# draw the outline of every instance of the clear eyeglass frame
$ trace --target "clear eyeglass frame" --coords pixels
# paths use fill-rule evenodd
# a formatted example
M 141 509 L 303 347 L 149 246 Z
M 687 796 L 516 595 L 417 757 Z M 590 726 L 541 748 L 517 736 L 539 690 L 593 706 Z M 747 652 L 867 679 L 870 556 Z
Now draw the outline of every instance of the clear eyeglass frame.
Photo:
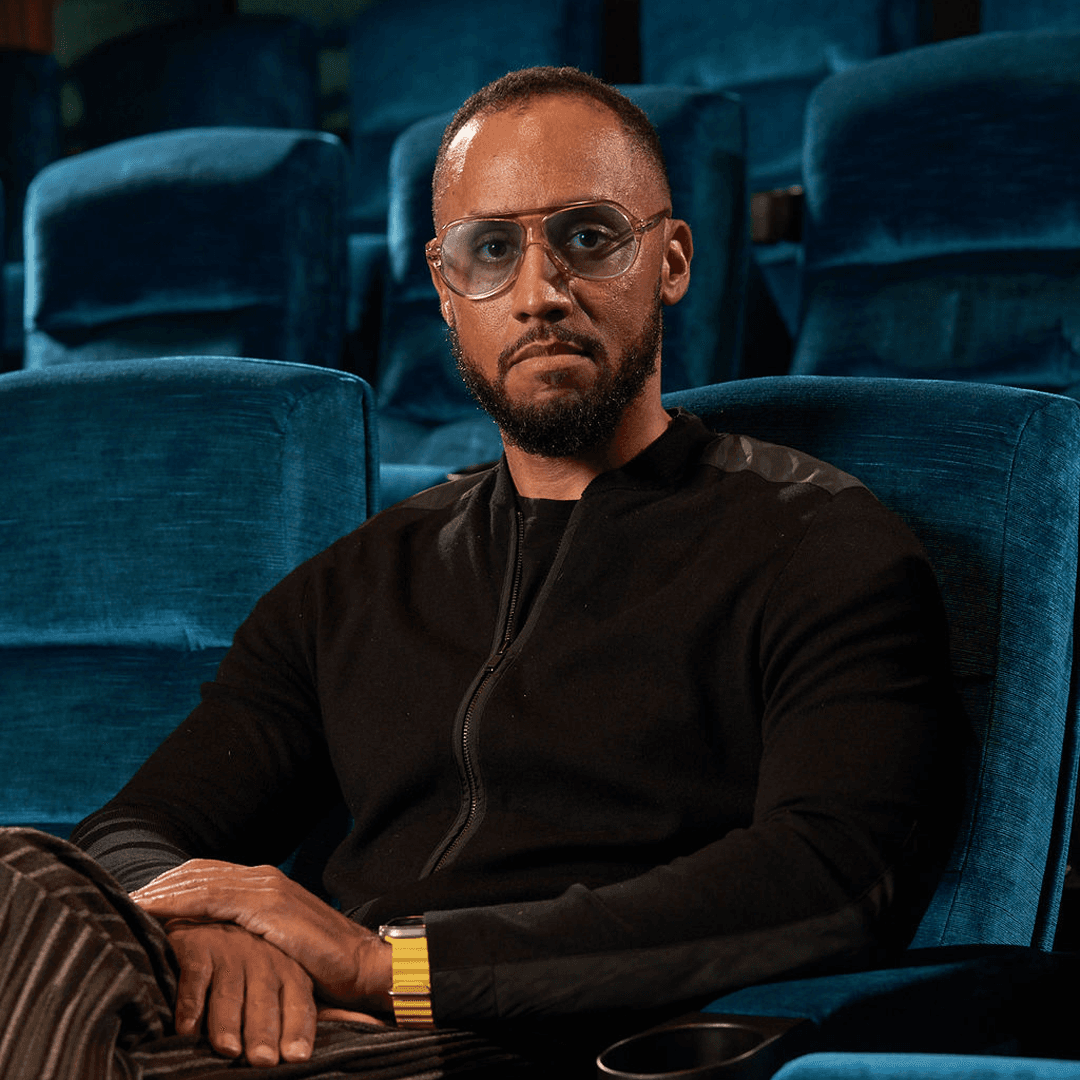
M 636 261 L 641 245 L 641 236 L 672 214 L 672 209 L 667 207 L 647 218 L 637 218 L 617 202 L 605 200 L 587 200 L 568 204 L 506 214 L 466 216 L 447 223 L 425 247 L 426 258 L 436 269 L 447 286 L 455 293 L 467 299 L 480 300 L 496 295 L 511 287 L 516 280 L 527 248 L 534 244 L 542 244 L 553 263 L 566 275 L 587 280 L 612 280 L 629 271 Z M 634 250 L 628 262 L 614 273 L 604 274 L 586 274 L 568 264 L 548 239 L 545 227 L 550 219 L 567 211 L 584 209 L 591 207 L 601 207 L 614 209 L 625 218 L 634 242 Z M 442 259 L 442 246 L 449 231 L 463 225 L 482 221 L 500 222 L 507 221 L 519 224 L 524 230 L 525 240 L 515 261 L 508 271 L 506 278 L 483 292 L 470 292 L 456 284 L 448 275 Z

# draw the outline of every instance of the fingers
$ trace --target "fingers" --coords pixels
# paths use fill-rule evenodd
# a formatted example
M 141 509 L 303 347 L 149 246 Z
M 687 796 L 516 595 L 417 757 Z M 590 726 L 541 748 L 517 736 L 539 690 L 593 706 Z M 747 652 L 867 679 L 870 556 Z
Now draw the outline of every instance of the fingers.
M 287 880 L 279 870 L 270 866 L 246 867 L 215 860 L 195 859 L 165 872 L 146 885 L 130 894 L 131 898 L 149 914 L 162 918 L 200 918 L 241 923 L 268 903 L 272 903 L 276 894 Z
M 181 1034 L 190 1034 L 196 1031 L 202 1018 L 207 993 L 213 977 L 213 961 L 208 949 L 195 937 L 180 930 L 169 935 L 179 963 L 180 971 L 178 981 L 175 1021 L 177 1032 Z
M 300 966 L 266 941 L 238 927 L 225 924 L 179 924 L 168 930 L 180 967 L 176 1019 L 177 1032 L 187 1035 L 195 1031 L 204 1016 L 207 1037 L 215 1051 L 233 1059 L 243 1054 L 252 1066 L 274 1065 L 280 1060 L 295 1062 L 309 1059 L 315 1038 L 316 1010 L 311 979 Z
M 337 1006 L 379 1010 L 389 1008 L 388 993 L 391 979 L 389 949 L 371 932 L 335 910 L 275 868 L 270 866 L 248 867 L 212 860 L 192 860 L 164 873 L 130 896 L 149 914 L 165 919 L 207 920 L 235 924 L 263 938 L 297 962 L 313 978 L 323 997 Z
M 317 1010 L 309 979 L 305 989 L 290 981 L 281 986 L 280 1013 L 282 1019 L 280 1037 L 280 1049 L 283 1060 L 292 1062 L 305 1061 L 310 1057 L 313 1048 L 316 1028 Z

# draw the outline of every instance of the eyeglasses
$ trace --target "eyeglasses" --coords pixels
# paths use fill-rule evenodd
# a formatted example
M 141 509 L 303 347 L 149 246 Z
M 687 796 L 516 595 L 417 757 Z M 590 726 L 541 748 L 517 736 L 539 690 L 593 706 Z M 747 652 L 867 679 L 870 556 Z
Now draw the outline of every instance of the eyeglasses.
M 647 219 L 634 220 L 624 208 L 614 202 L 586 202 L 492 217 L 467 217 L 448 223 L 426 246 L 426 256 L 452 291 L 469 299 L 485 299 L 510 286 L 515 281 L 527 247 L 542 242 L 553 262 L 567 274 L 590 280 L 608 280 L 622 275 L 634 264 L 642 235 L 672 213 L 670 207 Z

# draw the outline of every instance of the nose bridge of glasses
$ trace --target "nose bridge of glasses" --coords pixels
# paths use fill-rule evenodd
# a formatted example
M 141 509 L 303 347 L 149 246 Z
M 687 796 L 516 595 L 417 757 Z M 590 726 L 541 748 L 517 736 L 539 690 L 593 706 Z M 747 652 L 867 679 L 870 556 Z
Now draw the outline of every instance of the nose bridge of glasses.
M 546 282 L 560 281 L 565 283 L 573 272 L 565 263 L 538 222 L 535 227 L 531 225 L 525 232 L 525 237 L 521 245 L 513 274 L 514 279 L 520 285 L 522 280 L 529 281 L 533 273 Z M 541 255 L 530 265 L 529 258 L 529 248 L 540 248 Z

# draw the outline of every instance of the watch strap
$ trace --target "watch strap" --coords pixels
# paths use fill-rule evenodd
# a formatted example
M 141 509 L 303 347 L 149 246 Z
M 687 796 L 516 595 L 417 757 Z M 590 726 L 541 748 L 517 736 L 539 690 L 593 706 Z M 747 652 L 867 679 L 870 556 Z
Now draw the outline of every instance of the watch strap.
M 430 983 L 430 969 L 426 936 L 423 927 L 413 925 L 405 934 L 395 933 L 393 927 L 381 928 L 380 934 L 392 947 L 392 984 L 390 992 L 395 1019 L 399 1027 L 415 1029 L 434 1027 Z

